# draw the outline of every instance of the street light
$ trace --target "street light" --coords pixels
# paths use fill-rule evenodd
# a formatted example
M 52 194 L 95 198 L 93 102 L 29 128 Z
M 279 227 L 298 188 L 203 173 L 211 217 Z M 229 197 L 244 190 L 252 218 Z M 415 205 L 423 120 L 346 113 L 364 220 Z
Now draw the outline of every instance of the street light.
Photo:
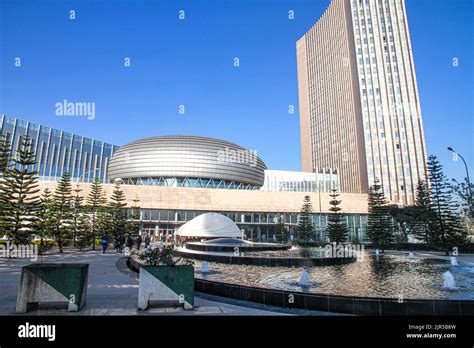
M 472 214 L 472 200 L 473 196 L 472 195 L 472 191 L 469 176 L 468 167 L 466 162 L 464 158 L 451 147 L 447 147 L 447 150 L 460 157 L 464 163 L 466 171 L 466 175 L 468 187 L 469 197 L 469 204 L 468 202 L 469 208 L 469 213 Z
M 96 169 L 89 171 L 85 173 L 84 172 L 81 178 L 81 182 L 84 183 L 85 177 L 87 175 L 91 173 L 95 173 L 96 171 L 100 170 L 100 168 L 96 168 Z
M 122 178 L 117 178 L 113 180 L 114 184 L 118 184 L 120 185 L 124 184 L 124 182 Z

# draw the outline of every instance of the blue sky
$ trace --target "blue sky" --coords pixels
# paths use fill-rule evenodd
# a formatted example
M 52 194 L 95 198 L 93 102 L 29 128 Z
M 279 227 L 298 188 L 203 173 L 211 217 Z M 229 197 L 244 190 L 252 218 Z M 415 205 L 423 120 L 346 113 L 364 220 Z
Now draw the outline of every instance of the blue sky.
M 0 0 L 0 113 L 6 114 L 119 145 L 146 136 L 173 134 L 189 134 L 209 136 L 228 140 L 257 151 L 271 169 L 300 170 L 300 153 L 295 42 L 316 22 L 328 4 L 328 0 L 277 0 L 111 1 L 22 1 Z M 462 163 L 453 163 L 446 147 L 450 145 L 462 154 L 468 162 L 474 178 L 473 101 L 474 82 L 473 0 L 407 0 L 407 8 L 424 122 L 428 153 L 438 155 L 450 177 L 462 178 L 465 172 Z M 64 100 L 94 102 L 96 106 L 96 118 L 88 121 L 86 117 L 55 117 L 55 103 Z M 15 57 L 21 57 L 21 68 L 14 67 Z M 240 58 L 240 68 L 233 67 L 234 57 Z M 69 20 L 69 10 L 75 10 L 76 20 Z M 131 59 L 131 67 L 123 67 L 126 56 Z M 288 10 L 295 12 L 295 20 L 288 20 Z M 288 105 L 295 105 L 295 114 L 288 114 Z M 185 10 L 185 21 L 178 18 L 179 10 Z M 179 105 L 185 105 L 185 114 L 179 114 Z M 453 58 L 458 58 L 459 66 L 453 68 Z

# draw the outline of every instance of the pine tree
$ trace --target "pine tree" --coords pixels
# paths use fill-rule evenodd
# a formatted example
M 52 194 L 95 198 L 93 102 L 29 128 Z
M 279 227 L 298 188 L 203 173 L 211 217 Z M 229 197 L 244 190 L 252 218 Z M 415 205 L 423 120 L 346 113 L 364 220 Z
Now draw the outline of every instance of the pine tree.
M 452 179 L 452 183 L 451 186 L 453 191 L 457 196 L 460 207 L 463 217 L 467 225 L 468 230 L 470 233 L 473 225 L 474 215 L 474 197 L 472 194 L 474 191 L 474 184 L 469 182 L 467 176 L 463 182 L 459 182 L 455 179 Z
M 129 234 L 133 237 L 137 237 L 139 233 L 141 227 L 140 218 L 140 213 L 139 200 L 136 196 L 133 200 L 133 205 L 130 209 L 129 217 L 126 228 L 128 234 Z
M 72 199 L 72 207 L 73 211 L 71 223 L 71 228 L 72 238 L 74 245 L 78 247 L 81 252 L 87 245 L 90 245 L 90 232 L 89 220 L 83 205 L 84 199 L 80 194 L 82 190 L 80 188 L 78 183 L 74 190 L 75 194 Z
M 11 147 L 8 134 L 4 135 L 0 135 L 0 237 L 6 236 L 6 218 L 9 212 L 9 205 L 8 203 L 11 199 L 11 193 L 7 186 L 4 177 L 5 173 L 10 167 L 10 159 Z
M 431 222 L 434 221 L 435 217 L 434 211 L 432 209 L 430 197 L 428 189 L 425 180 L 420 180 L 417 185 L 416 191 L 415 208 L 415 219 L 413 235 L 418 239 L 423 241 L 428 244 L 430 244 L 430 232 Z
M 349 233 L 347 226 L 344 221 L 346 217 L 340 213 L 341 209 L 339 206 L 342 200 L 338 200 L 339 195 L 336 189 L 332 189 L 330 194 L 331 200 L 330 202 L 331 208 L 329 209 L 332 213 L 328 215 L 328 220 L 327 231 L 330 241 L 338 244 L 342 243 L 346 241 Z
M 414 234 L 416 230 L 417 216 L 416 217 L 417 210 L 416 206 L 408 206 L 390 205 L 386 207 L 388 208 L 389 213 L 393 220 L 394 230 L 394 238 L 396 242 L 400 243 L 404 243 L 408 242 L 408 238 L 410 234 Z
M 58 245 L 60 253 L 63 253 L 63 245 L 66 240 L 71 237 L 71 227 L 73 216 L 73 204 L 71 179 L 69 175 L 66 171 L 62 176 L 57 186 L 52 199 L 53 212 L 52 235 Z
M 96 238 L 103 229 L 104 214 L 104 210 L 106 203 L 106 198 L 101 185 L 100 181 L 97 177 L 92 184 L 91 189 L 87 198 L 87 210 L 91 216 L 90 223 L 91 237 L 92 247 L 95 251 Z
M 430 222 L 429 237 L 429 242 L 431 246 L 437 249 L 445 251 L 446 255 L 449 255 L 449 251 L 467 242 L 467 229 L 463 226 L 459 217 L 455 211 L 458 207 L 452 199 L 452 190 L 445 176 L 441 165 L 435 156 L 429 156 L 427 167 L 428 167 L 430 187 L 430 192 L 431 206 L 436 217 Z
M 11 168 L 7 168 L 2 176 L 4 180 L 2 189 L 4 198 L 3 226 L 7 235 L 14 244 L 26 244 L 30 242 L 33 236 L 36 219 L 36 215 L 39 205 L 39 196 L 36 194 L 39 192 L 37 171 L 34 170 L 35 160 L 35 155 L 32 149 L 32 140 L 27 135 L 20 137 L 20 145 L 13 159 Z
M 110 227 L 115 237 L 125 234 L 127 219 L 127 212 L 125 208 L 127 204 L 125 196 L 121 188 L 119 183 L 116 183 L 109 203 L 111 221 L 110 222 Z
M 368 203 L 368 213 L 367 236 L 375 248 L 381 248 L 383 252 L 385 247 L 393 241 L 393 221 L 387 206 L 387 202 L 384 195 L 380 182 L 377 178 L 373 185 L 369 188 Z
M 43 192 L 41 196 L 39 207 L 37 214 L 36 229 L 36 234 L 40 239 L 40 249 L 42 252 L 45 248 L 44 243 L 44 239 L 53 235 L 53 215 L 52 196 L 50 191 L 47 187 Z
M 9 168 L 11 152 L 11 145 L 9 139 L 9 135 L 7 134 L 3 134 L 1 135 L 0 136 L 0 175 L 3 175 L 8 168 Z
M 304 198 L 304 200 L 299 217 L 297 228 L 298 242 L 305 247 L 308 247 L 311 236 L 314 231 L 314 226 L 312 220 L 312 206 L 310 196 L 306 195 Z
M 282 243 L 283 244 L 288 242 L 288 234 L 286 230 L 285 231 L 284 220 L 283 221 L 284 216 L 283 215 L 279 215 L 276 220 L 275 229 L 275 237 L 278 243 Z
M 98 210 L 96 223 L 98 233 L 98 237 L 105 235 L 110 235 L 113 230 L 113 217 L 111 212 L 111 208 L 107 205 L 107 200 L 105 194 L 104 196 L 105 202 L 104 206 L 103 206 Z

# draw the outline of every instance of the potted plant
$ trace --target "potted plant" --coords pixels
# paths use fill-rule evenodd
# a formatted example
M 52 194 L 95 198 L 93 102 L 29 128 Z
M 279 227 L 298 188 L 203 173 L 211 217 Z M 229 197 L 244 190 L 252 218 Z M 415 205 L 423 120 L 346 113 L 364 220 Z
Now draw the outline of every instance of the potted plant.
M 167 247 L 153 248 L 149 247 L 142 252 L 138 254 L 138 258 L 145 264 L 139 268 L 139 285 L 138 308 L 144 311 L 149 305 L 149 301 L 158 301 L 162 303 L 170 303 L 174 305 L 178 303 L 183 305 L 184 309 L 192 309 L 194 305 L 194 269 L 192 260 L 174 257 L 172 247 Z

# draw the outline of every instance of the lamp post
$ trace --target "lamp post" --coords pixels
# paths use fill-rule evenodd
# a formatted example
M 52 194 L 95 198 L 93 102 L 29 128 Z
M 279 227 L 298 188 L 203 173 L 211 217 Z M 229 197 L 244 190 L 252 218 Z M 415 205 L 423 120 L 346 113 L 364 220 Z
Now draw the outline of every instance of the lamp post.
M 95 173 L 97 171 L 101 169 L 99 168 L 97 168 L 91 171 L 89 171 L 85 173 L 84 172 L 81 178 L 81 182 L 84 183 L 85 176 L 91 173 Z
M 119 178 L 117 178 L 113 180 L 114 184 L 118 184 L 120 185 L 124 184 L 124 183 L 123 179 Z
M 466 176 L 468 185 L 469 199 L 468 205 L 469 207 L 469 212 L 471 216 L 472 214 L 472 197 L 473 199 L 471 185 L 469 176 L 468 167 L 466 162 L 464 158 L 451 147 L 449 147 L 446 149 L 454 154 L 455 154 L 461 158 L 465 166 L 466 172 Z

